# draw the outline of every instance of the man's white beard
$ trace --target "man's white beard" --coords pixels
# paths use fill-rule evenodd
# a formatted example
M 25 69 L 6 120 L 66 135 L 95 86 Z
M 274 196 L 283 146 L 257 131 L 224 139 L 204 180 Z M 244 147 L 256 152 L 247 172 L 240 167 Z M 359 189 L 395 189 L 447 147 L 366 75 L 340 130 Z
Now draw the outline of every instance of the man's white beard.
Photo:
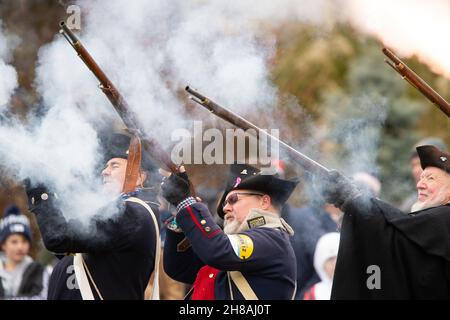
M 427 202 L 421 202 L 417 201 L 417 202 L 413 204 L 410 211 L 413 212 L 419 211 L 423 210 L 426 203 Z
M 227 220 L 224 221 L 224 230 L 223 230 L 225 234 L 229 234 L 229 235 L 237 233 L 241 226 L 241 222 L 240 224 L 235 218 L 232 222 L 227 222 Z
M 421 210 L 446 204 L 448 201 L 448 191 L 444 188 L 443 188 L 436 197 L 432 198 L 433 199 L 428 199 L 422 202 L 418 201 L 412 205 L 411 210 L 411 212 L 421 211 Z

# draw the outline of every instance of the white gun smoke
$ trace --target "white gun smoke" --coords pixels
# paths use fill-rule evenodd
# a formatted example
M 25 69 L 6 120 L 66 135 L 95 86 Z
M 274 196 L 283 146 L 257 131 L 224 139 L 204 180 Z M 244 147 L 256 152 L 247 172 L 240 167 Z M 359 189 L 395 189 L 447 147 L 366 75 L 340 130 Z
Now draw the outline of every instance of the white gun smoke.
M 184 124 L 182 103 L 177 92 L 190 82 L 207 92 L 214 92 L 216 97 L 226 104 L 249 109 L 256 106 L 265 107 L 275 104 L 275 90 L 269 80 L 269 73 L 266 61 L 275 52 L 273 43 L 259 43 L 250 23 L 230 5 L 228 12 L 223 12 L 224 2 L 182 1 L 129 1 L 115 0 L 107 3 L 100 1 L 79 1 L 82 11 L 82 29 L 77 35 L 94 58 L 120 91 L 139 118 L 140 123 L 148 135 L 155 137 L 160 141 L 170 141 L 170 133 Z M 40 49 L 35 84 L 49 112 L 42 118 L 29 117 L 26 129 L 16 122 L 0 127 L 0 157 L 16 179 L 30 178 L 33 183 L 43 183 L 56 192 L 62 204 L 61 210 L 67 218 L 77 218 L 87 223 L 97 210 L 111 200 L 104 197 L 88 195 L 99 195 L 98 170 L 101 157 L 97 130 L 118 120 L 110 103 L 97 87 L 97 81 L 63 37 L 56 34 L 54 41 Z
M 172 131 L 183 126 L 185 119 L 179 92 L 188 84 L 222 104 L 242 114 L 258 111 L 270 114 L 277 101 L 277 91 L 270 79 L 269 61 L 275 56 L 276 39 L 266 31 L 266 26 L 279 25 L 288 20 L 315 23 L 332 28 L 335 22 L 350 22 L 363 30 L 374 33 L 367 23 L 385 21 L 391 28 L 379 29 L 384 35 L 397 28 L 399 21 L 409 14 L 396 15 L 396 19 L 386 19 L 385 10 L 369 21 L 358 18 L 365 9 L 352 0 L 284 0 L 278 1 L 262 0 L 234 1 L 216 0 L 210 1 L 112 0 L 110 1 L 78 1 L 82 15 L 81 31 L 77 35 L 101 67 L 121 92 L 139 119 L 147 134 L 158 138 L 160 142 L 168 142 Z M 40 49 L 35 85 L 49 111 L 42 118 L 29 117 L 26 126 L 13 121 L 0 125 L 0 160 L 18 180 L 30 177 L 34 183 L 43 182 L 56 191 L 64 204 L 61 209 L 67 217 L 77 217 L 86 222 L 109 199 L 99 196 L 98 171 L 101 159 L 98 130 L 118 120 L 113 108 L 97 87 L 97 81 L 63 37 L 56 34 L 54 41 Z M 0 32 L 0 112 L 17 85 L 17 76 L 11 66 L 4 63 L 11 49 Z M 387 44 L 396 49 L 404 48 L 403 53 L 417 54 L 427 44 L 421 43 L 423 37 L 410 37 L 407 43 L 383 36 Z M 435 20 L 426 22 L 445 26 L 442 11 Z M 443 57 L 449 57 L 448 46 L 441 50 Z M 407 13 L 414 7 L 406 4 L 402 12 Z M 413 49 L 405 49 L 410 43 L 414 43 Z M 447 30 L 434 30 L 440 34 Z M 427 2 L 415 0 L 414 4 Z
M 9 64 L 13 48 L 18 44 L 18 38 L 13 36 L 8 35 L 3 29 L 2 21 L 0 19 L 0 112 L 4 111 L 14 91 L 18 85 L 18 80 L 17 73 L 14 67 Z

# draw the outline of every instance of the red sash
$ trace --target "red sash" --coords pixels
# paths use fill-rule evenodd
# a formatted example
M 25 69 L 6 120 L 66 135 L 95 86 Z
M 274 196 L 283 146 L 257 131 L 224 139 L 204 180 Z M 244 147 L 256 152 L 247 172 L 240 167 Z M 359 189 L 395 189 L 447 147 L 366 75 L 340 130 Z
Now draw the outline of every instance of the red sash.
M 193 285 L 193 293 L 191 297 L 192 300 L 215 300 L 215 282 L 217 274 L 220 270 L 214 268 L 209 266 L 205 266 L 200 269 L 198 273 L 195 281 Z

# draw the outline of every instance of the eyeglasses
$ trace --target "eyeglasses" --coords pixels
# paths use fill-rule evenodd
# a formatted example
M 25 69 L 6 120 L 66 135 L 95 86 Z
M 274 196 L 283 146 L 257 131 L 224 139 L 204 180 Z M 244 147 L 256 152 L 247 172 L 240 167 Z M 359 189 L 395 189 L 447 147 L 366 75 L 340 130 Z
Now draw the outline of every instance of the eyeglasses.
M 239 195 L 251 195 L 262 196 L 265 194 L 259 193 L 235 193 L 231 195 L 223 202 L 223 207 L 224 207 L 228 204 L 233 205 L 239 201 L 240 200 L 238 196 Z

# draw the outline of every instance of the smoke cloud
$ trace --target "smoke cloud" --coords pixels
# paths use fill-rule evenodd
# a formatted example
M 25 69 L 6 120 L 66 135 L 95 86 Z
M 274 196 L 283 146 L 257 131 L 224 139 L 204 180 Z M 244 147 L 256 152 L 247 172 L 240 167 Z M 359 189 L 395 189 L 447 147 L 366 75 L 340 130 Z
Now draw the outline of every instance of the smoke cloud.
M 179 93 L 185 85 L 190 84 L 208 94 L 214 93 L 214 99 L 244 112 L 256 107 L 268 108 L 276 102 L 276 90 L 270 82 L 267 61 L 274 53 L 274 39 L 265 40 L 257 37 L 251 21 L 239 12 L 239 8 L 231 6 L 222 1 L 211 2 L 197 1 L 128 1 L 116 0 L 106 3 L 102 1 L 78 1 L 82 9 L 82 26 L 77 35 L 94 58 L 120 91 L 136 114 L 145 133 L 163 142 L 170 141 L 170 135 L 175 129 L 184 126 L 185 118 Z M 98 168 L 102 166 L 98 130 L 118 122 L 118 118 L 109 102 L 97 87 L 97 81 L 63 37 L 56 34 L 54 41 L 40 49 L 35 85 L 48 111 L 43 117 L 28 116 L 26 126 L 12 120 L 0 128 L 0 158 L 17 181 L 29 177 L 34 184 L 43 183 L 56 192 L 62 204 L 61 209 L 67 218 L 77 218 L 87 223 L 97 210 L 111 200 L 101 194 Z
M 289 21 L 301 21 L 319 24 L 332 28 L 335 22 L 350 22 L 363 31 L 378 35 L 388 45 L 404 54 L 418 54 L 428 63 L 433 60 L 442 68 L 450 53 L 449 47 L 441 40 L 442 50 L 432 50 L 428 55 L 420 50 L 429 46 L 430 36 L 434 30 L 437 35 L 448 34 L 448 11 L 443 10 L 448 2 L 438 0 L 425 10 L 416 11 L 425 1 L 416 0 L 403 6 L 400 14 L 384 1 L 320 0 L 283 0 L 279 1 L 257 0 L 234 2 L 219 0 L 207 1 L 114 0 L 110 1 L 78 1 L 81 11 L 81 30 L 77 35 L 94 58 L 126 99 L 138 118 L 147 135 L 157 137 L 160 142 L 168 142 L 173 131 L 185 123 L 183 89 L 187 84 L 240 114 L 256 112 L 271 114 L 278 100 L 276 87 L 271 83 L 268 63 L 275 55 L 276 38 L 265 30 Z M 40 49 L 35 84 L 48 112 L 42 117 L 29 116 L 25 125 L 12 119 L 0 125 L 0 159 L 16 179 L 31 178 L 34 183 L 43 182 L 56 191 L 63 204 L 62 211 L 69 217 L 78 217 L 87 222 L 97 209 L 110 200 L 101 195 L 98 170 L 102 159 L 98 133 L 100 129 L 113 126 L 119 120 L 109 102 L 97 87 L 97 81 L 61 35 L 55 35 L 55 40 Z M 13 44 L 7 41 L 0 27 L 0 113 L 17 85 L 17 74 L 8 63 Z M 411 14 L 422 15 L 431 26 L 422 37 L 407 29 L 398 27 L 410 21 Z M 377 140 L 370 133 L 369 138 Z
M 11 96 L 18 85 L 18 80 L 16 70 L 9 63 L 12 57 L 12 51 L 17 44 L 18 40 L 17 37 L 7 35 L 3 28 L 2 22 L 0 19 L 0 87 L 0 112 L 4 111 Z

